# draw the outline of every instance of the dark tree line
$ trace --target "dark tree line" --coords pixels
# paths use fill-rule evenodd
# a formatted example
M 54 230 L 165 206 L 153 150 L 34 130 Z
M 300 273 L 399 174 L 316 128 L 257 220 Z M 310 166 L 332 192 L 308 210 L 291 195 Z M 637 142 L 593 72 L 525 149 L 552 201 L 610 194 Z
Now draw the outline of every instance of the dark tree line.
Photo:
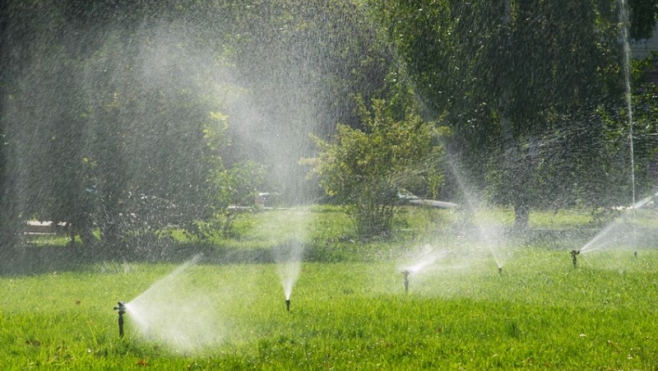
M 514 207 L 518 229 L 526 228 L 531 208 L 596 207 L 630 203 L 630 157 L 628 149 L 628 121 L 623 118 L 626 107 L 624 102 L 623 59 L 621 4 L 616 1 L 520 1 L 500 0 L 471 2 L 451 1 L 387 1 L 378 3 L 379 14 L 405 62 L 412 80 L 430 115 L 444 117 L 444 122 L 454 129 L 454 135 L 447 143 L 447 152 L 461 164 L 462 174 L 493 202 Z M 631 2 L 631 28 L 633 37 L 642 37 L 655 26 L 655 0 Z M 647 151 L 640 151 L 636 169 L 645 169 L 652 158 Z M 638 181 L 639 192 L 646 194 L 652 186 L 652 179 L 644 177 Z M 654 9 L 647 15 L 645 8 Z
M 207 2 L 203 1 L 42 1 L 30 2 L 4 1 L 2 17 L 2 97 L 1 128 L 6 135 L 2 149 L 3 228 L 6 236 L 16 236 L 22 221 L 33 218 L 71 224 L 84 243 L 121 248 L 149 238 L 160 238 L 168 227 L 182 228 L 194 236 L 208 232 L 203 223 L 228 215 L 228 204 L 253 202 L 258 187 L 281 193 L 292 204 L 320 195 L 304 186 L 305 170 L 297 164 L 300 157 L 312 149 L 309 133 L 329 134 L 338 121 L 357 125 L 354 96 L 364 88 L 368 96 L 378 97 L 386 89 L 384 80 L 391 55 L 377 44 L 376 31 L 359 5 L 338 1 L 298 4 L 292 1 Z
M 465 177 L 497 203 L 514 206 L 519 226 L 525 225 L 532 207 L 605 206 L 620 202 L 628 191 L 621 55 L 618 1 L 388 1 L 378 2 L 333 0 L 302 2 L 287 0 L 209 1 L 48 0 L 30 1 L 9 0 L 0 2 L 0 236 L 3 245 L 14 246 L 23 221 L 30 218 L 70 223 L 85 243 L 122 247 L 161 237 L 172 226 L 200 236 L 209 231 L 203 224 L 226 215 L 229 203 L 248 203 L 258 188 L 282 193 L 290 204 L 321 198 L 320 188 L 304 182 L 307 168 L 298 165 L 299 158 L 313 156 L 317 150 L 309 134 L 329 141 L 339 123 L 364 132 L 370 130 L 359 113 L 358 95 L 367 107 L 382 99 L 388 102 L 387 121 L 400 123 L 411 110 L 450 130 L 442 142 L 449 159 L 457 159 Z M 655 24 L 656 1 L 630 0 L 632 37 L 645 37 Z M 638 141 L 638 169 L 647 169 L 654 153 L 651 140 Z M 416 185 L 422 195 L 456 196 L 445 185 Z M 434 162 L 432 173 L 441 173 L 449 167 L 441 158 Z M 640 172 L 640 190 L 648 190 L 650 174 Z M 646 87 L 636 100 L 651 107 Z M 641 110 L 641 119 L 650 123 L 655 111 Z M 646 124 L 641 138 L 649 138 L 655 131 Z
M 9 2 L 3 20 L 8 36 L 3 45 L 6 78 L 3 87 L 2 127 L 7 134 L 3 148 L 4 215 L 7 219 L 7 233 L 14 236 L 18 230 L 14 222 L 31 218 L 71 224 L 86 244 L 101 243 L 118 248 L 130 244 L 131 239 L 158 238 L 166 227 L 175 226 L 194 232 L 195 221 L 207 219 L 224 210 L 230 200 L 220 200 L 220 190 L 227 185 L 219 147 L 224 140 L 225 124 L 221 101 L 209 95 L 221 82 L 213 80 L 209 67 L 221 50 L 202 50 L 201 46 L 211 48 L 214 44 L 194 45 L 195 39 L 203 34 L 189 25 L 190 20 L 176 14 L 175 4 L 136 2 L 43 2 Z

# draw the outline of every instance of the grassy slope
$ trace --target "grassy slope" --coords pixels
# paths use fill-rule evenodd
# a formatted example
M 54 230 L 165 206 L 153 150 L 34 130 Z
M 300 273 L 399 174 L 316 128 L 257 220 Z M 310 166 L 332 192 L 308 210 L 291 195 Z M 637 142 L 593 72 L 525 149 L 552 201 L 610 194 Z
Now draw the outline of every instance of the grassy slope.
M 69 272 L 53 272 L 0 278 L 0 370 L 48 369 L 111 370 L 122 369 L 208 369 L 438 369 L 471 370 L 494 369 L 653 369 L 658 362 L 657 324 L 655 320 L 657 298 L 658 251 L 642 249 L 637 260 L 626 250 L 597 251 L 579 257 L 580 269 L 573 269 L 566 249 L 500 247 L 506 258 L 503 275 L 497 275 L 495 263 L 485 252 L 452 257 L 441 270 L 410 276 L 410 294 L 404 295 L 399 261 L 389 258 L 365 262 L 305 263 L 292 295 L 292 312 L 286 313 L 276 268 L 273 264 L 197 265 L 147 293 L 145 301 L 157 302 L 170 310 L 171 321 L 193 326 L 210 315 L 215 323 L 198 329 L 199 336 L 209 330 L 218 334 L 204 350 L 204 336 L 192 348 L 168 347 L 164 341 L 143 340 L 133 317 L 127 316 L 127 337 L 119 340 L 113 307 L 118 299 L 131 300 L 177 268 L 166 264 L 95 263 Z M 177 318 L 186 305 L 195 310 Z

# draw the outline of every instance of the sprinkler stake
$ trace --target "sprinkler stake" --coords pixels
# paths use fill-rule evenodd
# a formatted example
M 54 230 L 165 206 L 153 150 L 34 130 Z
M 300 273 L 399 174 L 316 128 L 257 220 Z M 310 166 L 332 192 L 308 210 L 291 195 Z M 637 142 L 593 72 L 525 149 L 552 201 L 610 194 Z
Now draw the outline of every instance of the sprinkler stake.
M 123 327 L 124 323 L 123 315 L 124 315 L 126 311 L 125 305 L 122 301 L 118 301 L 118 305 L 113 309 L 118 311 L 118 320 L 119 332 L 119 336 L 122 337 L 124 336 L 124 331 Z
M 577 255 L 581 254 L 580 253 L 580 250 L 573 250 L 569 253 L 571 254 L 574 268 L 577 268 Z
M 634 256 L 637 260 L 638 254 L 638 253 L 636 250 L 634 253 Z
M 286 305 L 286 310 L 289 311 L 290 311 L 290 299 L 286 299 L 285 301 Z
M 404 277 L 404 281 L 405 293 L 408 293 L 409 282 L 408 277 L 410 273 L 411 272 L 407 270 L 403 270 L 402 273 Z
M 503 271 L 503 268 L 502 267 L 498 267 L 498 271 L 499 275 L 502 275 Z

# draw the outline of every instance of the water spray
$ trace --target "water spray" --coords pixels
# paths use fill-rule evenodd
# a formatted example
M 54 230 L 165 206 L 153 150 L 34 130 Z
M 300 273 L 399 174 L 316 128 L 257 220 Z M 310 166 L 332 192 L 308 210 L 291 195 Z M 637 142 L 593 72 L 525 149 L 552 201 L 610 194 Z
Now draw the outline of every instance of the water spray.
M 119 332 L 119 336 L 122 337 L 124 336 L 124 330 L 123 326 L 124 324 L 124 320 L 123 316 L 126 312 L 126 308 L 124 302 L 120 301 L 119 301 L 117 306 L 113 307 L 115 308 L 113 309 L 118 311 L 118 320 Z
M 289 311 L 290 311 L 290 299 L 286 299 L 285 301 L 286 305 L 286 310 Z
M 411 272 L 408 270 L 403 270 L 402 273 L 404 277 L 404 281 L 405 293 L 408 293 L 409 282 L 408 277 Z
M 581 254 L 580 253 L 580 250 L 572 250 L 570 253 L 570 254 L 572 257 L 573 264 L 574 268 L 577 268 L 577 255 Z

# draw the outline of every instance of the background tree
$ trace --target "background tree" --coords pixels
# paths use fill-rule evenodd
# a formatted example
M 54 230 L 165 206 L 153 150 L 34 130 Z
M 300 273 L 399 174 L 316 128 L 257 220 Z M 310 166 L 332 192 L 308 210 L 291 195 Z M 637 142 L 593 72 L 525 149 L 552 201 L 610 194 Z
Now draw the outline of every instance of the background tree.
M 627 2 L 630 14 L 630 37 L 636 40 L 643 39 L 647 39 L 651 37 L 655 28 L 658 15 L 658 1 L 654 0 L 628 0 Z
M 577 133 L 588 142 L 598 143 L 604 121 L 595 114 L 602 107 L 619 107 L 622 86 L 620 82 L 621 49 L 618 44 L 618 6 L 616 2 L 571 2 L 563 1 L 515 2 L 505 1 L 450 2 L 416 2 L 388 1 L 379 7 L 380 18 L 388 28 L 389 37 L 396 43 L 418 92 L 433 116 L 445 112 L 445 121 L 455 132 L 446 146 L 452 158 L 459 159 L 467 178 L 489 193 L 497 203 L 514 207 L 517 229 L 523 229 L 527 226 L 530 209 L 550 203 L 550 199 L 575 199 L 568 193 L 587 190 L 591 181 L 599 182 L 603 180 L 583 176 L 566 187 L 555 188 L 556 181 L 567 180 L 572 173 L 587 174 L 592 167 L 605 167 L 608 159 L 600 144 L 586 147 L 588 160 L 571 162 L 567 159 L 552 162 L 552 166 L 545 166 L 547 158 L 556 160 L 556 154 L 575 142 L 559 142 L 561 133 L 569 133 L 561 138 Z M 584 129 L 590 125 L 598 126 L 595 130 Z M 587 166 L 574 169 L 579 164 Z
M 257 198 L 262 185 L 265 172 L 262 165 L 252 161 L 247 160 L 235 164 L 230 168 L 217 171 L 214 178 L 220 191 L 217 197 L 218 206 L 214 211 L 213 218 L 211 218 L 204 223 L 196 223 L 197 228 L 192 231 L 194 236 L 200 238 L 205 239 L 217 234 L 219 232 L 224 237 L 230 237 L 233 232 L 233 223 L 242 213 L 251 212 L 258 208 Z
M 232 155 L 266 164 L 265 185 L 268 191 L 278 192 L 286 203 L 304 203 L 322 196 L 315 185 L 305 182 L 305 171 L 298 166 L 298 159 L 316 151 L 309 135 L 314 134 L 327 140 L 335 131 L 337 121 L 353 127 L 361 126 L 354 97 L 361 93 L 365 101 L 386 96 L 386 90 L 391 88 L 386 79 L 389 72 L 389 64 L 393 60 L 392 51 L 379 42 L 376 26 L 367 15 L 367 9 L 361 1 L 335 0 L 315 2 L 249 0 L 236 10 L 230 41 L 235 49 L 236 78 L 245 89 L 240 101 L 228 106 L 229 134 L 235 146 Z
M 304 161 L 314 166 L 313 172 L 320 177 L 320 182 L 328 195 L 336 197 L 342 204 L 347 205 L 347 212 L 354 220 L 359 236 L 368 237 L 384 235 L 390 232 L 392 219 L 397 209 L 403 202 L 398 195 L 406 187 L 419 183 L 432 184 L 437 190 L 442 178 L 441 170 L 438 165 L 442 152 L 438 142 L 439 134 L 432 123 L 423 121 L 417 112 L 409 107 L 403 119 L 396 120 L 390 106 L 383 100 L 374 100 L 370 110 L 360 101 L 360 112 L 363 130 L 353 129 L 345 125 L 339 125 L 333 143 L 327 142 L 315 137 L 320 152 L 317 158 Z
M 13 77 L 16 71 L 14 64 L 16 60 L 12 43 L 23 41 L 25 35 L 19 30 L 10 27 L 12 18 L 14 17 L 14 5 L 7 2 L 0 2 L 0 211 L 0 258 L 17 242 L 18 236 L 19 210 L 18 206 L 14 201 L 17 195 L 16 185 L 13 181 L 17 173 L 10 159 L 15 150 L 16 143 L 12 134 L 12 127 L 8 118 L 9 114 L 9 99 L 15 92 Z
M 655 195 L 658 181 L 658 108 L 655 104 L 658 100 L 658 85 L 651 78 L 651 73 L 655 71 L 658 60 L 658 53 L 654 52 L 645 59 L 632 62 L 632 106 L 634 151 L 635 161 L 635 174 L 638 198 Z M 619 112 L 621 116 L 617 120 L 627 127 L 629 126 L 627 110 Z M 615 133 L 623 143 L 628 143 L 628 131 L 621 133 Z
M 210 218 L 221 206 L 221 186 L 213 175 L 224 170 L 221 154 L 228 145 L 222 99 L 231 88 L 222 73 L 225 50 L 219 41 L 205 41 L 205 25 L 197 25 L 188 17 L 195 14 L 194 3 L 179 7 L 164 2 L 152 7 L 132 2 L 82 2 L 71 0 L 66 6 L 46 1 L 31 4 L 15 2 L 8 30 L 24 35 L 24 39 L 8 45 L 6 53 L 16 57 L 8 62 L 13 90 L 4 96 L 3 125 L 12 136 L 12 154 L 6 157 L 10 185 L 21 191 L 6 199 L 18 212 L 7 216 L 16 221 L 33 218 L 74 223 L 87 243 L 93 241 L 92 226 L 98 226 L 102 242 L 113 247 L 127 246 L 130 238 L 148 235 L 156 236 L 171 225 L 191 229 L 196 221 Z
M 128 35 L 115 34 L 96 54 L 87 67 L 94 87 L 91 91 L 103 94 L 91 97 L 93 124 L 89 140 L 96 143 L 91 149 L 90 159 L 98 192 L 99 218 L 97 222 L 103 235 L 111 240 L 126 233 L 122 228 L 133 229 L 135 225 L 148 226 L 148 231 L 160 231 L 169 224 L 192 229 L 195 221 L 209 219 L 219 207 L 220 185 L 212 179 L 214 173 L 224 168 L 219 148 L 227 146 L 225 117 L 222 113 L 221 96 L 209 94 L 218 88 L 210 70 L 216 51 L 200 53 L 189 37 L 194 33 L 183 34 L 185 27 L 175 22 L 156 20 L 153 25 L 144 26 Z
M 284 193 L 288 202 L 305 202 L 321 195 L 304 181 L 297 159 L 316 152 L 309 133 L 327 143 L 342 122 L 338 137 L 355 138 L 354 143 L 369 143 L 374 120 L 397 126 L 410 120 L 410 106 L 429 122 L 440 118 L 452 130 L 443 147 L 465 172 L 448 178 L 465 177 L 497 203 L 514 207 L 519 227 L 526 225 L 531 207 L 605 206 L 623 201 L 627 190 L 628 152 L 622 98 L 619 5 L 616 1 L 407 1 L 370 2 L 343 0 L 301 3 L 289 0 L 232 2 L 99 0 L 31 1 L 9 0 L 0 4 L 0 90 L 2 101 L 0 116 L 0 234 L 13 245 L 21 220 L 33 218 L 73 223 L 86 242 L 94 242 L 94 226 L 99 228 L 103 242 L 122 247 L 130 237 L 159 236 L 171 225 L 194 231 L 198 222 L 224 214 L 229 204 L 254 191 L 249 176 L 256 182 L 262 168 L 265 172 L 263 187 Z M 378 170 L 384 177 L 379 185 L 367 171 L 360 175 L 371 189 L 386 193 L 402 181 L 429 195 L 438 188 Z M 642 35 L 655 20 L 655 0 L 630 1 L 633 32 Z M 645 165 L 651 163 L 651 143 L 637 141 Z M 375 222 L 362 233 L 371 234 L 387 229 L 387 222 Z M 650 115 L 637 114 L 644 127 L 650 127 Z M 363 149 L 384 155 L 388 151 L 363 145 Z M 246 159 L 265 165 L 243 168 Z M 353 183 L 350 189 L 353 205 L 358 187 Z M 407 86 L 412 88 L 416 101 L 407 97 Z M 372 107 L 368 121 L 362 107 Z

